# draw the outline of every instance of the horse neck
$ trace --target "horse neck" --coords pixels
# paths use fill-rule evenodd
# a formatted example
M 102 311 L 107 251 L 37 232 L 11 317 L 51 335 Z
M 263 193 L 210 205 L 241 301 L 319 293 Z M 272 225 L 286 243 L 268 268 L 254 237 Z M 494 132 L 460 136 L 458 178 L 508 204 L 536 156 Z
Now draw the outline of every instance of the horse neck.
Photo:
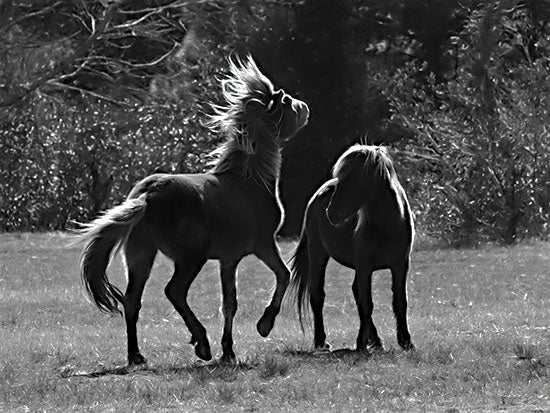
M 244 149 L 241 143 L 239 143 L 240 139 L 234 138 L 228 141 L 222 148 L 222 155 L 213 170 L 214 173 L 232 172 L 244 180 L 251 180 L 274 196 L 277 196 L 277 192 L 281 163 L 281 149 L 275 139 L 269 136 L 263 136 L 259 131 L 254 138 L 255 143 L 253 152 L 249 152 Z

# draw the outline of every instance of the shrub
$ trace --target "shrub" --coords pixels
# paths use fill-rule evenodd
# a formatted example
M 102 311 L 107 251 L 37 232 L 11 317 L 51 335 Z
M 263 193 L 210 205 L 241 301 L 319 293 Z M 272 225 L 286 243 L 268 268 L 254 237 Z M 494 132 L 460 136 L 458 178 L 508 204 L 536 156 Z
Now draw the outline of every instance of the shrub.
M 411 189 L 421 220 L 430 232 L 455 244 L 473 243 L 482 240 L 495 240 L 511 243 L 520 238 L 531 236 L 547 236 L 550 230 L 550 88 L 548 81 L 550 66 L 550 43 L 534 24 L 526 8 L 518 7 L 503 11 L 497 3 L 474 10 L 463 30 L 450 47 L 450 52 L 456 54 L 457 68 L 453 76 L 443 82 L 437 82 L 431 75 L 425 83 L 416 81 L 424 67 L 419 63 L 411 63 L 392 76 L 385 92 L 393 107 L 393 119 L 414 136 L 404 144 L 405 168 L 412 182 Z
M 32 110 L 15 113 L 1 126 L 0 151 L 5 154 L 0 160 L 0 182 L 3 187 L 0 214 L 0 230 L 64 229 L 70 220 L 83 221 L 92 218 L 103 209 L 121 201 L 137 181 L 154 172 L 196 172 L 204 169 L 208 159 L 206 155 L 219 141 L 201 125 L 196 112 L 188 113 L 180 106 L 166 102 L 143 106 L 121 107 L 92 99 L 81 103 L 63 102 L 74 106 L 45 107 L 43 100 L 34 102 L 30 105 Z M 36 119 L 40 110 L 50 114 L 45 118 Z

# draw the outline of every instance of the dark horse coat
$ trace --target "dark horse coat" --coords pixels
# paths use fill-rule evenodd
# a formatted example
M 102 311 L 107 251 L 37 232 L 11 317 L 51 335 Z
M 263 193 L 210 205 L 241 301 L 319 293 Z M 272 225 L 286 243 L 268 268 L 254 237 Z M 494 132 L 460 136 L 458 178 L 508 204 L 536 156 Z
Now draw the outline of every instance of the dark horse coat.
M 365 145 L 354 145 L 339 158 L 333 169 L 333 178 L 321 186 L 308 202 L 300 239 L 292 259 L 292 288 L 301 321 L 308 298 L 312 309 L 314 321 L 314 346 L 319 349 L 328 349 L 323 318 L 325 270 L 330 257 L 345 266 L 356 270 L 352 288 L 360 319 L 360 328 L 357 340 L 357 350 L 382 346 L 372 319 L 373 304 L 371 288 L 373 271 L 388 268 L 392 271 L 393 309 L 396 317 L 398 343 L 405 349 L 412 348 L 406 317 L 407 300 L 406 295 L 406 280 L 414 234 L 414 223 L 406 195 L 397 178 L 393 165 L 385 148 Z
M 183 319 L 190 332 L 196 355 L 205 360 L 211 359 L 211 350 L 205 329 L 188 305 L 187 294 L 190 286 L 207 259 L 216 259 L 220 261 L 224 322 L 222 341 L 222 360 L 233 360 L 232 322 L 237 309 L 236 288 L 236 272 L 240 259 L 249 254 L 255 254 L 276 274 L 276 287 L 271 301 L 257 325 L 258 332 L 266 337 L 272 329 L 289 281 L 289 271 L 283 261 L 274 238 L 282 220 L 283 212 L 278 196 L 278 183 L 281 159 L 280 149 L 283 142 L 292 137 L 308 122 L 309 110 L 306 104 L 289 96 L 281 90 L 275 91 L 272 84 L 259 70 L 250 56 L 246 61 L 230 62 L 231 75 L 221 83 L 227 106 L 217 106 L 212 121 L 212 128 L 227 135 L 227 141 L 217 152 L 218 159 L 212 171 L 204 174 L 158 174 L 147 177 L 135 186 L 124 203 L 108 211 L 83 229 L 83 236 L 87 242 L 81 264 L 83 282 L 94 302 L 104 311 L 117 312 L 119 303 L 123 304 L 127 328 L 129 364 L 140 364 L 146 361 L 139 351 L 136 328 L 143 290 L 158 250 L 174 261 L 174 274 L 165 289 L 166 295 Z M 112 251 L 121 246 L 127 267 L 128 285 L 124 295 L 107 280 L 106 270 Z

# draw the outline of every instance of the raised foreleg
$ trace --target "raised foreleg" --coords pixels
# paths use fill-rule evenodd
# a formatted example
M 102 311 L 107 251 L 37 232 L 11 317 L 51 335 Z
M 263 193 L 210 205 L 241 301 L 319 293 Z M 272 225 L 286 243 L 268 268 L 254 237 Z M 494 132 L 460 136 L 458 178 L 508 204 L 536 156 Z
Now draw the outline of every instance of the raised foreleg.
M 276 286 L 270 303 L 266 308 L 262 316 L 257 324 L 257 330 L 262 337 L 267 337 L 271 331 L 274 325 L 275 319 L 279 312 L 281 304 L 289 282 L 290 276 L 290 272 L 283 260 L 274 239 L 272 243 L 255 254 L 276 274 Z

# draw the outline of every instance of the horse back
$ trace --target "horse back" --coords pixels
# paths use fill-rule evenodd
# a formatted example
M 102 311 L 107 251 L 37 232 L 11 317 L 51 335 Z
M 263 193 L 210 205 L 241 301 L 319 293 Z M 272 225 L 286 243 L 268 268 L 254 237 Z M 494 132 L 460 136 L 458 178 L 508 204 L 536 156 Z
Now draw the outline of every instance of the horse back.
M 175 260 L 183 254 L 187 254 L 191 256 L 204 254 L 211 242 L 211 238 L 206 225 L 205 216 L 200 193 L 197 186 L 197 182 L 187 179 L 186 175 L 154 174 L 145 178 L 134 187 L 128 197 L 132 198 L 145 195 L 147 205 L 146 212 L 142 220 L 133 231 L 144 234 L 153 241 L 154 245 L 167 256 Z
M 147 194 L 147 212 L 143 223 L 159 249 L 169 256 L 186 251 L 200 253 L 210 258 L 239 258 L 254 251 L 258 243 L 272 240 L 273 235 L 280 224 L 282 213 L 276 198 L 252 182 L 243 181 L 229 174 L 207 174 L 158 174 L 150 176 L 139 182 L 129 196 L 136 197 L 143 193 Z M 258 239 L 267 235 L 271 236 L 270 240 Z

